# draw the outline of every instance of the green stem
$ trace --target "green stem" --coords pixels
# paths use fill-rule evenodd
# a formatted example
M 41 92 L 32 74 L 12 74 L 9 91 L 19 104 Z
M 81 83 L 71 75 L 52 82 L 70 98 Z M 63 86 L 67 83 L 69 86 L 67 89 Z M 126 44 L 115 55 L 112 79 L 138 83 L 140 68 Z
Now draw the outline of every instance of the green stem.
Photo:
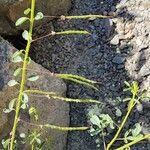
M 113 144 L 117 139 L 119 135 L 127 120 L 134 106 L 135 96 L 135 94 L 133 94 L 132 98 L 129 103 L 128 111 L 120 126 L 116 133 L 114 137 L 107 146 L 106 150 L 110 150 L 110 149 Z
M 16 133 L 17 125 L 18 125 L 18 121 L 20 109 L 22 97 L 22 94 L 24 90 L 26 80 L 25 82 L 25 79 L 26 75 L 27 61 L 31 45 L 32 40 L 31 40 L 33 29 L 34 22 L 34 18 L 35 2 L 37 0 L 32 0 L 31 5 L 30 23 L 29 36 L 26 48 L 24 61 L 23 63 L 22 76 L 21 83 L 20 87 L 19 94 L 16 106 L 16 110 L 15 117 L 13 125 L 12 133 L 11 133 L 12 135 L 10 145 L 10 150 L 13 150 L 14 146 L 14 142 Z
M 32 144 L 32 150 L 34 150 L 34 144 Z
M 124 146 L 118 148 L 115 150 L 124 150 L 124 149 L 129 147 L 143 140 L 148 139 L 150 138 L 150 134 L 148 134 L 142 137 L 138 138 L 135 140 L 129 143 L 124 145 Z

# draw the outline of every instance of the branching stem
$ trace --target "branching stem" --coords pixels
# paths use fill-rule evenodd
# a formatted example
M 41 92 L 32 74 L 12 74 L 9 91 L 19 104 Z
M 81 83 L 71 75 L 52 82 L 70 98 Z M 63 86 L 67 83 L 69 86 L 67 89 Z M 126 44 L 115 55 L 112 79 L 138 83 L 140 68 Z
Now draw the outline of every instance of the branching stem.
M 144 136 L 136 139 L 133 141 L 129 143 L 124 145 L 124 146 L 118 148 L 115 150 L 123 150 L 139 142 L 143 140 L 148 139 L 150 138 L 150 134 L 148 134 Z
M 121 124 L 114 137 L 107 146 L 106 150 L 110 150 L 110 149 L 113 144 L 117 139 L 126 122 L 134 106 L 135 98 L 135 96 L 137 95 L 133 94 L 132 98 L 129 103 L 131 104 L 129 105 L 127 113 Z

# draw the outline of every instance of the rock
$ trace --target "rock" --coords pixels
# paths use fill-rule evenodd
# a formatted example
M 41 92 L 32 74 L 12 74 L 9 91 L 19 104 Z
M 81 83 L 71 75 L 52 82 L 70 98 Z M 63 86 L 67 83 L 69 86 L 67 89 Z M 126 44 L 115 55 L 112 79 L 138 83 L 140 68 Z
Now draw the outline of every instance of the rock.
M 126 59 L 120 56 L 115 56 L 112 61 L 113 63 L 118 64 L 118 65 L 123 63 L 125 60 Z
M 146 62 L 141 68 L 139 72 L 139 76 L 142 77 L 150 75 L 150 59 L 146 61 Z
M 30 7 L 30 5 L 31 1 L 27 0 L 11 0 L 9 1 L 5 0 L 1 0 L 0 5 L 0 15 L 1 17 L 4 16 L 5 23 L 2 22 L 4 21 L 2 20 L 0 20 L 0 24 L 2 24 L 2 23 L 5 25 L 3 29 L 4 30 L 0 30 L 0 34 L 5 34 L 5 33 L 9 34 L 10 33 L 14 33 L 13 30 L 11 31 L 8 29 L 7 28 L 8 25 L 12 27 L 12 29 L 14 28 L 14 24 L 18 18 L 25 15 L 23 13 L 25 9 Z M 68 10 L 69 10 L 71 5 L 71 1 L 69 0 L 48 0 L 50 1 L 44 0 L 37 0 L 36 3 L 36 12 L 41 12 L 45 15 L 62 15 L 66 14 Z M 6 25 L 6 29 L 5 27 Z M 6 22 L 7 21 L 9 22 Z
M 4 84 L 2 86 L 1 84 L 0 99 L 0 115 L 1 113 L 0 122 L 0 139 L 4 138 L 4 136 L 8 135 L 10 132 L 12 124 L 12 116 L 7 116 L 7 115 L 3 113 L 3 109 L 7 107 L 9 102 L 9 101 L 15 98 L 18 94 L 19 86 L 12 87 L 8 87 L 7 85 L 8 81 L 14 78 L 13 75 L 14 70 L 17 68 L 17 64 L 11 63 L 10 59 L 12 55 L 16 49 L 12 46 L 6 41 L 1 38 L 0 39 L 0 83 Z M 45 97 L 39 97 L 31 95 L 29 95 L 29 99 L 30 105 L 36 107 L 37 111 L 39 115 L 39 120 L 35 123 L 38 124 L 51 124 L 61 126 L 68 126 L 69 124 L 69 105 L 66 103 L 62 102 L 58 100 L 48 99 Z M 35 69 L 36 71 L 40 77 L 38 81 L 39 82 L 27 82 L 26 85 L 26 89 L 37 89 L 45 91 L 52 91 L 57 93 L 61 96 L 65 96 L 66 88 L 66 86 L 63 81 L 52 76 L 50 72 L 39 65 L 33 62 L 31 62 L 28 72 L 27 76 L 32 75 Z M 55 150 L 61 150 L 65 148 L 66 142 L 67 132 L 60 132 L 48 129 L 44 129 L 42 135 L 42 139 L 45 140 L 51 139 L 46 148 L 47 149 L 50 147 Z M 26 124 L 27 123 L 21 123 L 20 121 L 18 128 L 18 132 L 26 132 L 28 128 L 29 130 L 33 129 L 33 125 L 32 127 Z M 23 113 L 20 117 L 27 121 L 34 123 L 34 121 L 28 117 L 29 116 Z
M 114 36 L 114 38 L 109 42 L 113 45 L 118 45 L 119 43 L 119 35 L 118 35 Z

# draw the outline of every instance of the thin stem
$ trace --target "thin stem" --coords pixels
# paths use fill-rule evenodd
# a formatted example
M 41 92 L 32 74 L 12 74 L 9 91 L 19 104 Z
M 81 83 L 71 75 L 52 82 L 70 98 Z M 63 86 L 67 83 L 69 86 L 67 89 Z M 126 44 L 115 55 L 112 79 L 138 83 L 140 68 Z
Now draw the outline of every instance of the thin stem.
M 61 15 L 63 16 L 44 16 L 44 18 L 56 19 L 60 19 L 64 21 L 65 20 L 79 19 L 85 19 L 96 18 L 94 19 L 98 18 L 103 19 L 109 18 L 113 18 L 113 16 L 109 16 L 99 15 L 88 15 L 74 16 L 65 16 Z
M 53 36 L 52 35 L 52 33 L 49 33 L 49 34 L 42 36 L 31 41 L 33 42 L 43 39 L 47 37 Z
M 52 31 L 53 32 L 49 33 L 46 35 L 33 40 L 31 41 L 33 42 L 43 39 L 47 37 L 59 35 L 69 35 L 73 34 L 84 35 L 89 35 L 90 33 L 86 31 L 82 30 L 84 31 L 80 30 L 82 31 L 78 30 L 69 30 L 67 31 L 56 32 Z
M 148 134 L 142 137 L 138 138 L 135 140 L 129 143 L 124 145 L 124 146 L 118 148 L 115 150 L 123 150 L 139 142 L 143 140 L 148 139 L 150 138 L 150 134 Z
M 128 111 L 124 119 L 121 124 L 114 137 L 107 146 L 106 150 L 110 150 L 110 149 L 113 144 L 117 139 L 119 135 L 127 120 L 134 106 L 135 96 L 135 94 L 133 94 L 132 98 L 129 103 L 130 103 L 129 108 L 128 106 Z
M 24 93 L 38 94 L 43 95 L 56 95 L 56 93 L 52 92 L 43 91 L 37 90 L 25 90 Z
M 32 150 L 34 150 L 34 144 L 32 144 Z
M 16 106 L 16 110 L 15 117 L 13 125 L 13 128 L 11 133 L 12 135 L 10 145 L 10 150 L 13 150 L 14 146 L 14 142 L 16 133 L 16 130 L 17 128 L 19 115 L 21 103 L 23 91 L 24 91 L 25 83 L 26 71 L 27 65 L 27 61 L 30 49 L 31 43 L 31 39 L 33 30 L 34 22 L 34 16 L 35 4 L 35 0 L 32 0 L 31 5 L 30 23 L 29 36 L 26 48 L 24 61 L 23 64 L 21 84 L 20 87 L 19 94 Z
M 27 122 L 21 119 L 18 120 L 28 125 L 37 127 L 42 129 L 42 128 L 46 127 L 44 128 L 49 128 L 54 130 L 63 131 L 80 131 L 89 129 L 89 127 L 62 127 L 49 124 L 41 125 L 40 123 L 40 125 L 32 123 Z

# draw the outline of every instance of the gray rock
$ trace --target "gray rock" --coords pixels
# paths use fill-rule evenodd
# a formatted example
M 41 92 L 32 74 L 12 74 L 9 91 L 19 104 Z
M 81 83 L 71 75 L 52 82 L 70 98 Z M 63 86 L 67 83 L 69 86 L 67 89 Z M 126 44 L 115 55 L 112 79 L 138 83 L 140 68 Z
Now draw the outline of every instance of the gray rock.
M 146 61 L 146 62 L 141 68 L 139 72 L 139 76 L 142 77 L 150 75 L 150 59 Z
M 14 70 L 20 65 L 15 64 L 10 61 L 12 54 L 17 50 L 6 41 L 1 38 L 0 39 L 0 62 L 1 66 L 0 73 L 0 80 L 1 85 L 0 98 L 0 115 L 1 113 L 0 122 L 0 139 L 5 138 L 3 137 L 10 133 L 11 128 L 10 127 L 12 124 L 12 118 L 14 117 L 9 118 L 4 112 L 3 114 L 3 109 L 7 107 L 10 100 L 14 99 L 18 94 L 19 86 L 12 87 L 8 87 L 7 85 L 8 81 L 14 79 L 13 74 Z M 48 99 L 45 97 L 39 97 L 31 95 L 29 95 L 29 99 L 30 105 L 35 107 L 37 110 L 39 117 L 39 119 L 36 123 L 35 121 L 24 114 L 21 114 L 24 116 L 23 119 L 26 118 L 29 122 L 39 124 L 51 124 L 61 126 L 68 126 L 69 124 L 69 105 L 58 100 Z M 26 89 L 36 89 L 46 91 L 52 91 L 57 93 L 61 96 L 65 96 L 66 90 L 66 86 L 63 81 L 52 76 L 50 72 L 39 65 L 33 62 L 32 62 L 29 67 L 28 69 L 33 71 L 28 71 L 27 76 L 31 75 L 34 73 L 32 72 L 37 73 L 40 77 L 38 81 L 39 82 L 27 82 L 26 85 Z M 50 138 L 54 140 L 48 142 L 46 150 L 50 147 L 55 150 L 60 150 L 64 149 L 66 145 L 66 141 L 67 133 L 65 132 L 59 132 L 48 129 L 44 129 L 42 135 L 42 139 Z M 29 126 L 25 123 L 20 123 L 20 124 L 18 128 L 18 132 L 26 132 L 29 130 L 34 129 L 34 127 Z
M 120 56 L 115 56 L 112 61 L 114 63 L 119 65 L 123 63 L 124 63 L 125 60 L 126 59 Z
M 113 45 L 118 45 L 119 43 L 119 35 L 118 35 L 114 36 L 114 38 L 109 42 Z
M 4 17 L 4 19 L 0 19 L 0 24 L 4 24 L 5 25 L 0 28 L 4 27 L 3 28 L 3 30 L 0 30 L 0 34 L 6 34 L 14 33 L 14 24 L 18 18 L 24 16 L 24 10 L 31 6 L 30 5 L 31 1 L 27 0 L 9 0 L 11 1 L 5 0 L 1 0 L 0 3 L 0 16 L 3 17 Z M 71 5 L 71 1 L 69 0 L 48 0 L 50 1 L 44 0 L 36 0 L 36 11 L 41 12 L 45 15 L 62 15 L 66 14 L 68 10 L 69 10 Z M 12 32 L 9 28 L 7 29 L 8 26 L 11 26 L 12 30 Z M 24 27 L 23 25 L 22 28 Z M 17 28 L 16 31 L 17 33 Z M 4 20 L 4 22 L 2 21 Z

